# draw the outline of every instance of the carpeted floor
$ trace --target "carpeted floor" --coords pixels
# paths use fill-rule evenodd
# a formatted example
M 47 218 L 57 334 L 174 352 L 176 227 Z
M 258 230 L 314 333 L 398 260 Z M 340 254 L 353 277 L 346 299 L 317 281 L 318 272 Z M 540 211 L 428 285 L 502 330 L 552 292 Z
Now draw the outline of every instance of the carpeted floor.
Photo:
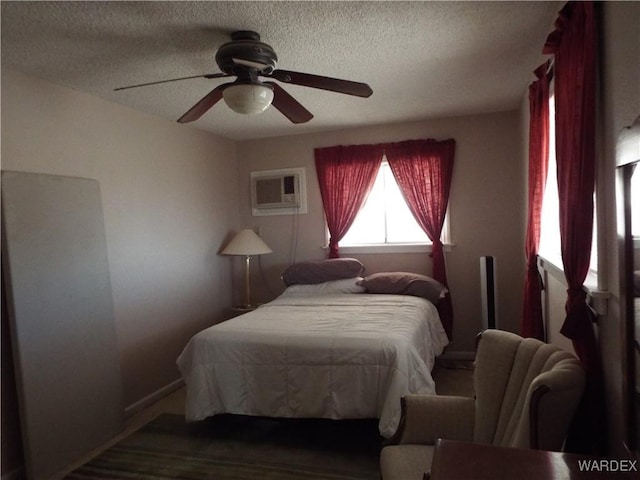
M 292 480 L 305 479 L 352 480 L 379 479 L 378 458 L 381 443 L 377 430 L 377 421 L 290 420 L 221 415 L 193 424 L 186 424 L 183 416 L 164 414 L 67 476 L 69 480 L 106 479 L 187 479 L 191 480 L 222 479 L 273 479 Z
M 173 479 L 196 480 L 246 480 L 250 479 L 285 480 L 319 479 L 330 480 L 379 480 L 379 453 L 383 443 L 377 428 L 377 420 L 353 420 L 343 421 L 321 420 L 272 419 L 230 415 L 221 415 L 196 423 L 185 423 L 183 415 L 163 414 L 63 478 L 70 480 L 129 479 L 164 480 Z M 469 362 L 446 362 L 438 361 L 433 373 L 439 395 L 473 396 L 473 389 L 471 381 L 473 365 Z
M 473 371 L 474 365 L 472 361 L 450 360 L 444 360 L 439 358 L 436 362 L 436 365 L 432 372 L 432 375 L 436 385 L 436 392 L 440 395 L 446 395 L 474 397 L 473 376 Z

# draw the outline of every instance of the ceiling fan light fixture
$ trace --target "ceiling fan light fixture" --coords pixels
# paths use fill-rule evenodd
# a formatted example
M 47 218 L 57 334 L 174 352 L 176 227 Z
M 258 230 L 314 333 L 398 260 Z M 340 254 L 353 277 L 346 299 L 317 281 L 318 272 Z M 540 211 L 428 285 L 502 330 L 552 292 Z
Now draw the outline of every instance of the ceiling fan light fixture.
M 238 113 L 245 114 L 256 114 L 264 111 L 272 104 L 274 93 L 271 87 L 261 84 L 237 84 L 226 87 L 222 93 L 225 103 L 233 110 Z
M 117 90 L 160 84 L 194 78 L 202 78 L 211 79 L 227 77 L 236 77 L 235 82 L 220 84 L 202 98 L 177 120 L 180 124 L 196 121 L 222 99 L 230 109 L 241 114 L 255 114 L 263 112 L 273 103 L 275 108 L 294 124 L 309 122 L 314 117 L 308 110 L 278 84 L 271 81 L 260 82 L 260 77 L 268 77 L 284 83 L 366 98 L 372 95 L 373 91 L 368 84 L 307 73 L 276 69 L 278 57 L 272 47 L 260 40 L 260 35 L 253 31 L 236 31 L 231 34 L 231 41 L 220 46 L 216 53 L 215 60 L 221 72 L 162 80 L 117 88 Z

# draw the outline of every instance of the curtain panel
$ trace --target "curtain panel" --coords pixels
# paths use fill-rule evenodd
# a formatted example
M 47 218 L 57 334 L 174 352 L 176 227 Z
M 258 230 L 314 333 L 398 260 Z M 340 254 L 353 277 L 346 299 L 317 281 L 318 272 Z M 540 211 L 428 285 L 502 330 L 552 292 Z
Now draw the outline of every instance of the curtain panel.
M 568 440 L 569 449 L 597 454 L 603 453 L 606 436 L 602 370 L 600 355 L 595 336 L 593 324 L 595 317 L 586 302 L 586 294 L 583 287 L 589 268 L 592 239 L 595 177 L 596 89 L 596 54 L 597 50 L 596 25 L 594 3 L 590 1 L 567 3 L 560 12 L 555 25 L 555 30 L 548 38 L 543 52 L 555 55 L 554 78 L 556 113 L 556 148 L 562 261 L 568 286 L 566 306 L 566 317 L 560 332 L 572 340 L 576 352 L 587 372 L 587 387 L 584 402 L 574 423 L 575 427 Z
M 543 287 L 537 264 L 541 225 L 541 211 L 548 170 L 549 144 L 549 108 L 550 60 L 535 70 L 536 80 L 529 87 L 530 128 L 529 133 L 528 201 L 528 218 L 525 247 L 525 251 L 527 267 L 524 285 L 522 325 L 522 336 L 536 338 L 544 341 L 545 337 L 542 308 L 542 293 Z
M 321 196 L 330 237 L 329 246 L 329 258 L 339 258 L 339 242 L 351 226 L 357 214 L 364 204 L 373 185 L 382 160 L 382 153 L 379 147 L 372 145 L 354 145 L 352 146 L 338 146 L 315 149 L 315 161 Z
M 429 140 L 412 140 L 403 142 L 386 144 L 384 150 L 391 169 L 413 216 L 432 242 L 433 277 L 448 288 L 444 251 L 441 236 L 448 204 L 453 170 L 455 147 L 455 140 L 451 139 L 441 141 Z M 438 303 L 439 314 L 448 337 L 452 339 L 453 312 L 450 293 Z

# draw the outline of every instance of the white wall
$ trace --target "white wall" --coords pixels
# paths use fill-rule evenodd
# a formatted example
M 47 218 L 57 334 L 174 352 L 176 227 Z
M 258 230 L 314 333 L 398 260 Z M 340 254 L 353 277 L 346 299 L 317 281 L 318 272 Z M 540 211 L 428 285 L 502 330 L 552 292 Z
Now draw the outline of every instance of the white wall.
M 524 272 L 525 174 L 523 167 L 519 111 L 354 129 L 335 132 L 293 136 L 243 142 L 238 145 L 241 219 L 242 226 L 259 227 L 262 236 L 275 252 L 260 258 L 265 277 L 253 287 L 256 294 L 267 300 L 284 289 L 280 276 L 285 267 L 293 260 L 292 247 L 296 245 L 295 260 L 319 259 L 324 257 L 325 225 L 314 161 L 314 148 L 338 145 L 392 142 L 417 138 L 456 139 L 456 151 L 450 203 L 453 250 L 447 254 L 448 274 L 454 306 L 454 343 L 449 347 L 451 351 L 473 352 L 475 348 L 475 336 L 481 327 L 479 256 L 496 255 L 498 265 L 499 313 L 502 328 L 519 332 Z M 251 171 L 300 166 L 306 167 L 308 201 L 308 213 L 297 216 L 252 217 L 250 207 L 250 187 L 249 176 Z M 430 274 L 432 260 L 425 254 L 354 255 L 362 260 L 368 273 L 393 270 L 406 270 Z
M 232 302 L 229 280 L 231 274 L 229 259 L 216 254 L 229 233 L 238 226 L 236 143 L 170 121 L 147 115 L 19 73 L 2 69 L 2 169 L 74 176 L 97 179 L 101 186 L 116 325 L 122 369 L 125 405 L 129 405 L 180 378 L 174 361 L 191 335 L 200 329 L 221 319 Z

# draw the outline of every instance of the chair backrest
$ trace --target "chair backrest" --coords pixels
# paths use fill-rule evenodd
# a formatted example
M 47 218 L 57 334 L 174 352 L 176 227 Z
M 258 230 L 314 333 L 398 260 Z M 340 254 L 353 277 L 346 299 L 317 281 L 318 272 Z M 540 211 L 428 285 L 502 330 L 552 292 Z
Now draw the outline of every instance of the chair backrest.
M 474 432 L 474 442 L 524 448 L 537 448 L 545 450 L 561 450 L 567 431 L 583 392 L 585 377 L 583 369 L 575 356 L 555 346 L 530 338 L 523 338 L 515 334 L 498 330 L 486 330 L 481 334 L 477 350 L 474 377 L 476 396 L 476 410 Z

